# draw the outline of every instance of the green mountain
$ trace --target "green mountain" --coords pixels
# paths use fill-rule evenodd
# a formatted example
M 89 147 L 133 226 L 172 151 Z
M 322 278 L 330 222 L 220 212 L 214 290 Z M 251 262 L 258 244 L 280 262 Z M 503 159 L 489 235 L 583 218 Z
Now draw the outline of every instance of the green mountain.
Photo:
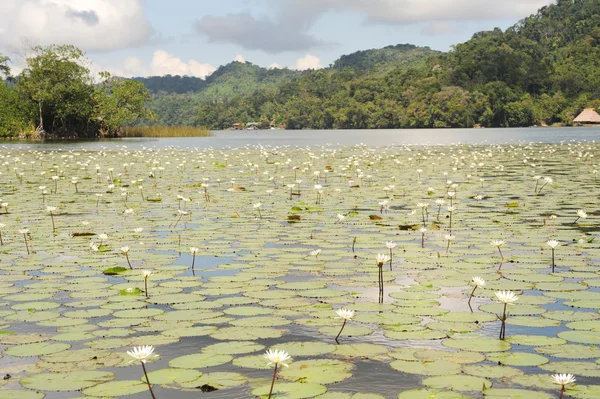
M 232 62 L 219 68 L 205 80 L 193 77 L 184 77 L 167 75 L 162 77 L 133 78 L 143 83 L 153 96 L 150 106 L 157 116 L 156 124 L 179 125 L 194 125 L 198 123 L 198 109 L 201 104 L 228 103 L 240 97 L 253 96 L 257 92 L 279 88 L 284 85 L 292 83 L 311 73 L 311 71 L 299 71 L 287 69 L 269 69 L 260 67 L 249 62 Z M 406 44 L 378 49 L 362 51 L 343 56 L 325 71 L 331 71 L 349 69 L 358 74 L 370 73 L 383 74 L 390 70 L 399 68 L 404 69 L 424 66 L 428 57 L 438 52 L 428 49 Z
M 373 73 L 377 72 L 384 73 L 396 68 L 400 68 L 423 67 L 426 63 L 428 57 L 435 54 L 439 54 L 439 52 L 432 50 L 428 47 L 420 47 L 410 44 L 400 44 L 393 46 L 388 46 L 381 49 L 373 49 L 360 51 L 347 55 L 343 55 L 333 64 L 333 68 L 341 71 L 345 68 L 349 68 L 359 72 L 365 72 L 369 71 Z
M 306 72 L 299 78 L 271 90 L 263 90 L 217 103 L 203 103 L 199 111 L 197 123 L 212 128 L 227 128 L 234 122 L 260 121 L 286 124 L 288 128 L 339 129 L 383 128 L 460 127 L 487 126 L 491 127 L 572 124 L 575 116 L 585 107 L 600 107 L 600 0 L 557 0 L 556 4 L 549 5 L 504 31 L 500 29 L 476 33 L 469 41 L 456 45 L 449 53 L 432 53 L 411 64 L 395 65 L 389 49 L 361 52 L 340 58 L 331 69 Z

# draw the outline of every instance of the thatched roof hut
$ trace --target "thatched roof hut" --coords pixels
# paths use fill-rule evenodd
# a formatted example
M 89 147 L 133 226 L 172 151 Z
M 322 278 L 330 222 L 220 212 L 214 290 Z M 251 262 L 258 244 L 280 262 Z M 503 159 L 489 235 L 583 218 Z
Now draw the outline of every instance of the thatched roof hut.
M 575 123 L 583 123 L 587 124 L 592 123 L 596 123 L 600 124 L 600 115 L 596 112 L 594 108 L 586 108 L 581 114 L 577 116 L 574 120 Z

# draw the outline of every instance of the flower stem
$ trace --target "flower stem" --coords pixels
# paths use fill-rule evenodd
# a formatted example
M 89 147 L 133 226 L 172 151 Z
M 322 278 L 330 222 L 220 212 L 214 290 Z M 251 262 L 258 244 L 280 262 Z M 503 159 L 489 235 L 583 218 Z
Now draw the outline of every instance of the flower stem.
M 125 253 L 128 264 L 131 270 L 133 270 L 133 269 L 128 256 L 128 253 Z
M 474 295 L 475 289 L 476 291 L 477 286 L 476 285 L 470 295 L 468 302 L 468 305 L 472 313 L 473 313 L 473 311 L 471 305 L 471 301 Z
M 27 237 L 25 233 L 24 235 L 24 239 L 28 255 L 30 254 L 29 246 L 27 241 Z
M 562 385 L 560 393 L 559 399 L 563 399 L 563 395 L 565 391 L 565 387 L 566 386 Z
M 148 377 L 144 363 L 145 362 L 141 362 L 142 366 L 146 380 L 149 390 L 153 399 L 156 399 L 154 394 L 150 383 Z
M 277 371 L 277 367 L 278 365 L 279 364 L 275 363 L 275 367 L 273 375 L 272 382 L 270 389 L 269 396 L 268 394 L 268 399 L 270 399 L 272 394 L 273 389 L 276 376 Z
M 149 298 L 148 287 L 148 280 L 147 276 L 144 280 L 145 286 L 145 292 L 146 298 Z
M 191 264 L 192 271 L 194 268 L 195 262 L 195 258 L 196 256 L 194 252 L 193 257 L 192 266 Z
M 392 264 L 393 252 L 391 248 L 390 249 L 390 262 L 389 260 L 390 271 L 392 271 Z
M 335 339 L 336 343 L 339 344 L 339 343 L 338 339 L 344 328 L 346 324 L 347 320 L 345 318 L 342 326 L 340 330 Z
M 552 273 L 554 273 L 555 269 L 555 251 L 553 247 L 552 249 Z

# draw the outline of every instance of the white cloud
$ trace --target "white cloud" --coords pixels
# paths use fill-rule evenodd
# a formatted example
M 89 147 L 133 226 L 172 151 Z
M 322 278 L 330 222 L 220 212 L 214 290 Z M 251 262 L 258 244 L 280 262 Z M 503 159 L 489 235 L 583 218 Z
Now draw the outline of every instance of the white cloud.
M 521 18 L 535 12 L 540 8 L 550 4 L 553 0 L 407 0 L 269 0 L 273 6 L 277 5 L 283 9 L 282 15 L 295 15 L 308 21 L 312 21 L 327 12 L 332 10 L 352 12 L 360 14 L 370 23 L 397 24 L 408 24 L 434 21 L 497 20 L 511 18 Z
M 86 51 L 109 51 L 137 46 L 149 42 L 154 32 L 150 23 L 146 18 L 143 11 L 142 0 L 0 0 L 0 24 L 3 34 L 0 35 L 0 48 L 7 52 L 19 51 L 24 42 L 38 45 L 61 44 L 72 44 Z
M 192 59 L 185 61 L 163 50 L 156 50 L 153 55 L 150 65 L 146 65 L 142 59 L 132 56 L 126 58 L 122 66 L 107 65 L 94 62 L 89 66 L 90 72 L 94 75 L 101 71 L 107 71 L 116 76 L 127 77 L 138 77 L 170 75 L 191 76 L 203 78 L 213 73 L 217 68 L 209 64 L 204 64 Z
M 241 63 L 245 63 L 246 61 L 244 57 L 241 55 L 239 54 L 235 56 L 234 61 L 241 62 Z
M 308 54 L 307 53 L 304 57 L 300 58 L 297 60 L 295 69 L 301 70 L 314 69 L 320 69 L 322 68 L 321 61 L 318 57 Z

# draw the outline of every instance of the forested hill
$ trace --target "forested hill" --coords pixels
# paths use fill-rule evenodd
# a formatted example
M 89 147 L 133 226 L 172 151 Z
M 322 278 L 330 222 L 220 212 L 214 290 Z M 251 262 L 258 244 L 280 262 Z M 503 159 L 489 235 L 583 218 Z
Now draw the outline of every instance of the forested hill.
M 361 52 L 342 57 L 331 68 L 306 72 L 268 85 L 261 85 L 250 93 L 229 91 L 216 102 L 214 96 L 207 100 L 198 95 L 188 95 L 188 101 L 194 102 L 194 123 L 212 128 L 226 128 L 237 122 L 261 121 L 285 124 L 289 128 L 379 128 L 424 127 L 521 126 L 558 123 L 569 124 L 584 107 L 600 107 L 600 0 L 559 0 L 504 31 L 499 29 L 476 33 L 469 41 L 456 45 L 449 53 L 437 53 L 417 48 L 409 51 L 420 51 L 422 55 L 411 62 L 404 62 L 410 53 L 388 55 L 396 49 L 407 50 L 405 45 Z M 154 98 L 154 105 L 163 104 L 168 95 Z
M 199 105 L 203 103 L 228 102 L 242 96 L 249 96 L 258 91 L 269 89 L 276 89 L 284 84 L 294 82 L 310 72 L 276 68 L 266 69 L 248 62 L 243 63 L 235 61 L 219 68 L 205 80 L 199 78 L 168 75 L 134 79 L 143 83 L 153 96 L 151 107 L 158 116 L 157 124 L 177 124 L 192 125 L 197 123 Z M 343 56 L 326 70 L 341 70 L 348 68 L 358 73 L 369 72 L 383 74 L 395 68 L 423 67 L 428 57 L 436 52 L 430 49 L 407 44 L 401 44 L 380 49 L 367 50 Z

